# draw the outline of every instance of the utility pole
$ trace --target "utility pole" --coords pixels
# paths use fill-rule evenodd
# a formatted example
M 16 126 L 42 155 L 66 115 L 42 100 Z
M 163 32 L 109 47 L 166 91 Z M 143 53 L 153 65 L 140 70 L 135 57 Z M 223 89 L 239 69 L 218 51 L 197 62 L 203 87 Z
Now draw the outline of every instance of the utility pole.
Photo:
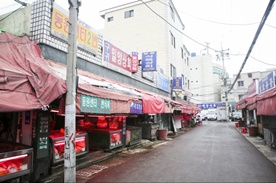
M 229 113 L 228 109 L 229 111 L 228 104 L 228 95 L 227 84 L 227 80 L 228 76 L 227 78 L 226 74 L 224 61 L 225 57 L 229 57 L 229 52 L 228 54 L 229 49 L 225 50 L 221 49 L 220 51 L 215 51 L 221 53 L 217 55 L 217 58 L 220 60 L 222 60 L 223 66 L 223 82 L 225 94 L 226 112 L 225 110 L 226 115 L 226 119 L 228 122 L 229 118 Z M 222 49 L 222 46 L 221 47 Z
M 67 65 L 67 73 L 66 77 L 67 91 L 66 97 L 65 116 L 65 125 L 64 136 L 65 140 L 64 153 L 64 182 L 76 182 L 76 156 L 75 145 L 76 121 L 75 123 L 76 117 L 76 70 L 77 48 L 77 28 L 78 14 L 78 10 L 80 3 L 76 0 L 68 0 L 69 6 L 70 4 L 69 11 L 69 20 L 68 24 L 69 28 L 68 35 L 68 42 Z

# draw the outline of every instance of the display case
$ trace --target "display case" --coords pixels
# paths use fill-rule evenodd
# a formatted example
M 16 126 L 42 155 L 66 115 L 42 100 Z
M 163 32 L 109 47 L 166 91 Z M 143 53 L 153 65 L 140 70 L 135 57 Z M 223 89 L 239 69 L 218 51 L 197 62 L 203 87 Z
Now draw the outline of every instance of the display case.
M 31 147 L 20 144 L 14 143 L 0 143 L 0 182 L 2 182 L 8 180 L 17 178 L 31 173 L 33 169 L 33 150 Z
M 159 124 L 155 123 L 152 123 L 145 122 L 137 124 L 137 126 L 142 127 L 142 138 L 145 139 L 152 140 L 156 140 L 157 135 L 156 137 L 156 135 L 158 127 L 159 129 Z
M 131 126 L 126 126 L 126 146 L 129 146 L 137 144 L 141 142 L 142 136 L 142 129 L 141 127 Z
M 89 140 L 89 146 L 90 150 L 97 149 L 99 148 L 105 150 L 110 150 L 122 146 L 122 130 L 120 129 L 93 129 L 86 131 L 88 132 Z
M 59 131 L 51 131 L 50 134 L 50 151 L 51 161 L 51 165 L 54 165 L 64 161 L 63 154 L 64 156 L 64 144 L 65 146 L 64 134 Z M 79 157 L 88 153 L 89 148 L 88 147 L 88 136 L 86 132 L 82 131 L 77 131 L 76 134 L 75 144 L 76 152 L 76 157 Z

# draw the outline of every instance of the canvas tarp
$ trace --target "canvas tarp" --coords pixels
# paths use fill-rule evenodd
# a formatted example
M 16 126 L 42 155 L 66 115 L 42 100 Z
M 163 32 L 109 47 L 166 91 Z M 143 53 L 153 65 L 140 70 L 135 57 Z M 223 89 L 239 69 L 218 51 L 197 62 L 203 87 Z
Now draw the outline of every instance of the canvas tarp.
M 36 109 L 39 109 L 48 105 L 54 100 L 66 92 L 67 90 L 65 81 L 56 75 L 54 71 L 47 65 L 46 60 L 42 57 L 40 49 L 36 43 L 32 41 L 26 36 L 21 37 L 15 36 L 6 32 L 0 33 L 0 107 L 0 112 L 17 111 L 24 111 Z

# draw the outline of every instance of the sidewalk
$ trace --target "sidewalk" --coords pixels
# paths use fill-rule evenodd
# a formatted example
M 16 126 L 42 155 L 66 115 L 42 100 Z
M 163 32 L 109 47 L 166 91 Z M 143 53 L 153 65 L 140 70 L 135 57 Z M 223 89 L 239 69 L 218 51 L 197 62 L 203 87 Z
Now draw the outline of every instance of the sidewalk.
M 259 136 L 253 137 L 254 136 L 249 136 L 248 129 L 246 134 L 241 133 L 241 127 L 236 128 L 234 125 L 234 127 L 251 143 L 266 157 L 273 163 L 276 165 L 276 149 L 271 148 L 270 146 L 266 144 L 264 139 Z
M 76 169 L 77 172 L 90 166 L 95 165 L 98 163 L 106 160 L 112 158 L 121 153 L 126 153 L 133 154 L 142 152 L 151 149 L 155 148 L 161 145 L 163 145 L 167 143 L 167 141 L 171 141 L 172 139 L 177 137 L 192 129 L 193 128 L 186 128 L 176 133 L 169 133 L 167 139 L 165 140 L 156 140 L 152 141 L 144 139 L 141 139 L 141 143 L 134 145 L 130 147 L 126 147 L 113 150 L 109 152 L 100 151 L 89 153 L 84 157 L 83 156 L 83 160 L 78 160 L 82 162 L 82 163 L 77 164 Z M 64 173 L 63 171 L 59 171 L 51 175 L 39 180 L 38 183 L 63 182 L 64 180 Z M 81 178 L 77 176 L 77 182 L 82 182 Z M 91 169 L 92 172 L 86 172 L 89 173 L 96 173 L 94 172 L 98 170 L 94 170 L 91 167 L 92 171 Z M 100 167 L 95 167 L 98 168 Z

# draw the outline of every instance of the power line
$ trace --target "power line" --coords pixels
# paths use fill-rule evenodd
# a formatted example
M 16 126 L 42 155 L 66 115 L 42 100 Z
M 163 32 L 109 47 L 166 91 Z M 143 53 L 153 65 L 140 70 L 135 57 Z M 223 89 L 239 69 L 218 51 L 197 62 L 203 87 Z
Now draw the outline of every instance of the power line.
M 262 61 L 252 56 L 249 56 L 252 58 L 257 61 L 267 65 L 274 66 L 276 67 L 276 65 L 274 64 L 270 64 Z
M 274 0 L 270 0 L 270 1 L 264 14 L 260 24 L 255 35 L 250 47 L 246 56 L 244 60 L 236 77 L 229 90 L 228 89 L 228 93 L 232 90 L 242 71 L 244 67 L 251 52 L 252 51 L 255 44 L 261 31 L 268 16 L 273 6 Z
M 204 47 L 206 47 L 205 45 L 188 36 L 182 32 L 182 31 L 178 29 L 165 19 L 157 13 L 142 0 L 140 0 L 145 6 L 160 18 L 165 21 L 165 22 L 171 26 L 177 31 L 181 34 L 183 35 L 194 42 Z M 211 50 L 216 51 L 216 49 L 209 47 Z
M 235 24 L 231 23 L 219 22 L 211 20 L 206 19 L 199 17 L 191 15 L 179 10 L 176 10 L 179 12 L 187 15 L 197 19 L 212 23 L 217 24 L 225 25 L 238 26 L 246 26 L 258 24 L 260 22 L 247 23 L 239 24 L 235 23 L 237 24 L 233 23 Z M 165 3 L 160 1 L 160 0 L 157 1 L 161 3 L 161 4 L 165 4 L 164 5 L 169 7 L 169 5 Z

